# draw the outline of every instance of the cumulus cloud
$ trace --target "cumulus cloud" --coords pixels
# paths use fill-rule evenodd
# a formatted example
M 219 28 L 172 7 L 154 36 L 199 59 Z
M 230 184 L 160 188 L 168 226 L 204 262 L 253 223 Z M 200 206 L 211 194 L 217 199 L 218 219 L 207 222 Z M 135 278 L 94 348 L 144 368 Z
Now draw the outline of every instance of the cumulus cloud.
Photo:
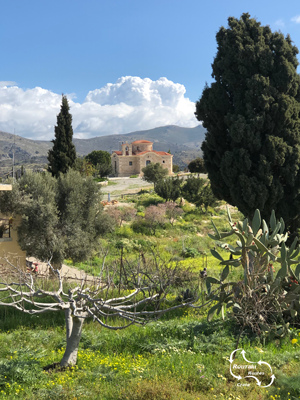
M 127 133 L 133 131 L 148 129 L 171 124 L 188 127 L 193 127 L 199 124 L 194 115 L 195 105 L 185 95 L 185 87 L 181 84 L 175 83 L 163 77 L 154 82 L 148 78 L 142 79 L 138 77 L 127 76 L 118 79 L 116 83 L 109 83 L 103 87 L 89 92 L 83 103 L 74 102 L 76 96 L 72 94 L 68 96 L 73 120 L 74 137 L 83 138 L 106 135 Z M 33 89 L 24 90 L 14 86 L 3 85 L 0 89 L 0 130 L 10 132 L 16 131 L 16 134 L 34 139 L 51 140 L 54 135 L 54 126 L 56 122 L 56 116 L 60 111 L 61 96 L 48 90 L 37 87 Z
M 297 23 L 297 24 L 300 23 L 300 15 L 298 15 L 294 16 L 292 19 L 291 17 L 291 21 Z

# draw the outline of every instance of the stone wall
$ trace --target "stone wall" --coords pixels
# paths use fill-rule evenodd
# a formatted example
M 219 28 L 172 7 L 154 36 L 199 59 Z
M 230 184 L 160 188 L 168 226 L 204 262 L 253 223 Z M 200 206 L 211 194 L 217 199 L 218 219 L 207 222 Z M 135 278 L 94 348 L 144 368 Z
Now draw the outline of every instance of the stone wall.
M 143 176 L 142 170 L 146 165 L 146 161 L 148 160 L 152 163 L 158 163 L 162 164 L 164 168 L 168 169 L 169 175 L 173 174 L 172 167 L 172 155 L 160 155 L 153 152 L 149 152 L 142 155 L 138 155 L 134 156 L 133 155 L 121 156 L 113 153 L 111 157 L 112 161 L 113 172 L 115 176 L 122 177 L 127 177 L 133 175 L 138 175 Z M 129 165 L 131 161 L 132 165 Z
M 119 158 L 116 153 L 112 153 L 111 157 L 113 173 L 116 177 L 119 170 Z
M 139 157 L 137 156 L 119 156 L 117 155 L 112 157 L 113 167 L 114 172 L 115 170 L 115 163 L 116 161 L 117 170 L 115 174 L 116 176 L 121 177 L 132 176 L 130 175 L 140 174 L 139 161 Z M 132 163 L 132 165 L 129 164 Z
M 172 167 L 172 160 L 173 156 L 171 155 L 159 155 L 155 153 L 147 153 L 141 156 L 140 157 L 140 176 L 143 176 L 142 167 L 143 169 L 146 165 L 146 160 L 150 160 L 152 164 L 153 163 L 161 163 L 164 168 L 168 169 L 168 173 L 169 175 L 173 174 Z

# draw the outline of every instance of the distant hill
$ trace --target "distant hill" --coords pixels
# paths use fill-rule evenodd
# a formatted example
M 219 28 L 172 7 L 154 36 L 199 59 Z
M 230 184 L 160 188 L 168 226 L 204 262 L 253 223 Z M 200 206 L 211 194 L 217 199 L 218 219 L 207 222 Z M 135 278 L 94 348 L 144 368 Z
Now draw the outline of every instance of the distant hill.
M 16 159 L 22 159 L 26 160 L 32 157 L 46 156 L 48 151 L 52 146 L 52 142 L 45 142 L 32 140 L 24 138 L 20 136 L 0 131 L 0 161 L 12 159 L 13 155 L 13 146 L 15 141 L 15 155 Z
M 198 157 L 202 157 L 202 151 L 197 149 L 193 150 L 190 149 L 186 151 L 176 152 L 173 156 L 173 162 L 174 166 L 175 164 L 179 166 L 182 171 L 189 163 L 189 162 Z
M 169 125 L 148 130 L 133 132 L 127 134 L 100 136 L 88 139 L 73 139 L 78 155 L 86 155 L 94 150 L 105 150 L 110 152 L 119 149 L 119 143 L 128 141 L 129 143 L 135 140 L 142 139 L 146 139 L 154 142 L 153 146 L 154 150 L 165 151 L 171 150 L 171 152 L 174 156 L 174 164 L 178 163 L 182 165 L 185 164 L 187 159 L 191 157 L 194 152 L 199 157 L 199 149 L 205 137 L 205 129 L 200 125 L 194 128 L 186 128 L 173 125 Z M 47 154 L 53 143 L 49 141 L 32 140 L 8 133 L 0 131 L 0 167 L 11 165 L 13 145 L 15 141 L 15 161 L 18 165 L 29 163 L 43 164 L 47 163 Z M 174 153 L 179 153 L 176 157 Z

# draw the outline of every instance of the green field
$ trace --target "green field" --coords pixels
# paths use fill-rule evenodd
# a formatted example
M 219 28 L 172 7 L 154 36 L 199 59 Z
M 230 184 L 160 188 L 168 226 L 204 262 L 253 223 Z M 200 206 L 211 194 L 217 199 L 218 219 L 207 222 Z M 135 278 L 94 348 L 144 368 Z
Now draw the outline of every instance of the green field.
M 251 331 L 246 329 L 241 336 L 238 347 L 245 350 L 247 359 L 256 362 L 260 360 L 269 363 L 276 378 L 273 384 L 266 388 L 258 386 L 255 379 L 242 379 L 250 386 L 237 386 L 238 380 L 231 375 L 229 357 L 236 347 L 240 329 L 225 313 L 225 321 L 216 315 L 211 322 L 207 322 L 207 309 L 182 308 L 169 313 L 143 327 L 131 326 L 123 330 L 111 331 L 90 320 L 85 323 L 76 367 L 62 371 L 44 371 L 43 367 L 61 360 L 66 345 L 64 315 L 56 312 L 30 316 L 8 307 L 2 307 L 0 321 L 0 398 L 15 399 L 65 399 L 142 400 L 251 399 L 300 399 L 300 330 L 291 328 L 288 337 L 267 341 L 253 335 Z M 184 268 L 189 268 L 196 277 L 206 264 L 210 275 L 218 278 L 222 269 L 217 259 L 209 253 L 215 243 L 206 235 L 213 232 L 211 218 L 221 232 L 229 230 L 224 204 L 220 203 L 216 209 L 209 209 L 208 214 L 203 214 L 187 203 L 183 208 L 185 212 L 172 224 L 168 221 L 156 229 L 155 236 L 144 228 L 134 226 L 134 221 L 127 221 L 101 240 L 98 253 L 84 263 L 74 265 L 90 274 L 99 274 L 104 249 L 108 248 L 107 265 L 120 258 L 120 249 L 115 245 L 121 241 L 124 245 L 124 256 L 129 262 L 137 257 L 132 245 L 139 240 L 151 241 L 162 259 L 167 260 L 171 258 Z M 146 207 L 164 202 L 158 196 L 146 193 L 122 199 L 126 203 L 131 203 L 143 219 Z M 186 287 L 172 289 L 167 298 L 166 307 L 175 304 L 177 295 Z M 270 384 L 270 369 L 265 365 L 259 370 L 265 373 L 261 376 L 262 386 Z M 243 276 L 242 268 L 232 268 L 229 280 L 240 280 Z M 231 216 L 236 220 L 243 217 L 234 209 Z M 244 365 L 240 354 L 234 362 L 238 365 Z M 220 251 L 224 258 L 228 257 L 228 253 Z M 71 260 L 66 260 L 68 264 L 73 265 Z

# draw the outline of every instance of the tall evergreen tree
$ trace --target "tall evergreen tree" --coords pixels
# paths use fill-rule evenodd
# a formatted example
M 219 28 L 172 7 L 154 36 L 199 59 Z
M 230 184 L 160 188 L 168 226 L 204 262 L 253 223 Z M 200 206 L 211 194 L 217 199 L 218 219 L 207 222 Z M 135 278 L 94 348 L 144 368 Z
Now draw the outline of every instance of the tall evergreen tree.
M 296 71 L 298 64 L 297 58 L 298 50 L 293 44 L 289 34 L 285 38 L 281 32 L 272 32 L 268 26 L 262 26 L 246 12 L 239 20 L 230 16 L 228 20 L 228 28 L 221 27 L 216 36 L 218 48 L 212 67 L 212 77 L 216 80 L 210 86 L 206 85 L 196 107 L 195 115 L 207 130 L 206 138 L 202 145 L 204 160 L 213 192 L 218 199 L 223 199 L 235 206 L 247 217 L 252 217 L 256 208 L 261 210 L 263 218 L 268 218 L 272 209 L 276 209 L 276 216 L 281 217 L 290 224 L 300 214 L 300 78 Z
M 48 159 L 49 163 L 48 167 L 48 171 L 52 173 L 52 176 L 58 177 L 60 173 L 66 173 L 69 168 L 75 167 L 76 155 L 76 150 L 74 145 L 72 141 L 73 136 L 72 121 L 72 116 L 69 111 L 69 106 L 68 102 L 67 97 L 63 95 L 62 100 L 61 110 L 57 117 L 57 126 L 55 126 L 55 139 L 51 141 L 53 142 L 53 147 L 48 153 Z

